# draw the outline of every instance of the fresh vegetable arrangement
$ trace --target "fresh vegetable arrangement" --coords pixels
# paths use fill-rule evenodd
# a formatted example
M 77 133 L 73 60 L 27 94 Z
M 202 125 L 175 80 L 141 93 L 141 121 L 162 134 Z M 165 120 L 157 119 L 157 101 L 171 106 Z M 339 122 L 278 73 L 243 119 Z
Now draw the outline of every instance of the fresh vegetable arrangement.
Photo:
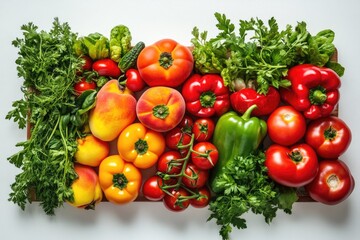
M 16 101 L 6 117 L 18 123 L 20 128 L 28 127 L 28 140 L 16 144 L 22 149 L 7 160 L 22 170 L 15 178 L 9 200 L 25 209 L 27 203 L 39 201 L 46 214 L 54 215 L 56 209 L 66 203 L 77 208 L 94 209 L 105 200 L 119 206 L 141 199 L 152 201 L 162 201 L 167 209 L 177 212 L 183 211 L 189 207 L 200 208 L 208 207 L 210 213 L 208 221 L 215 220 L 219 226 L 222 239 L 229 239 L 232 228 L 247 228 L 243 214 L 250 212 L 263 215 L 266 222 L 271 223 L 279 209 L 291 215 L 292 205 L 302 197 L 298 190 L 303 190 L 315 201 L 330 205 L 337 204 L 349 197 L 355 186 L 354 179 L 342 156 L 351 143 L 351 130 L 336 114 L 344 68 L 335 60 L 334 31 L 324 30 L 313 36 L 307 30 L 304 21 L 280 31 L 274 17 L 266 23 L 259 19 L 239 20 L 239 31 L 224 14 L 215 13 L 219 33 L 213 38 L 208 39 L 207 32 L 194 27 L 192 46 L 185 46 L 172 39 L 162 39 L 145 47 L 144 41 L 133 44 L 130 29 L 123 25 L 115 25 L 108 36 L 98 33 L 80 37 L 72 32 L 68 24 L 60 24 L 56 18 L 50 32 L 40 31 L 32 23 L 22 26 L 23 38 L 14 40 L 12 44 L 20 50 L 16 61 L 19 77 L 23 78 L 24 98 Z

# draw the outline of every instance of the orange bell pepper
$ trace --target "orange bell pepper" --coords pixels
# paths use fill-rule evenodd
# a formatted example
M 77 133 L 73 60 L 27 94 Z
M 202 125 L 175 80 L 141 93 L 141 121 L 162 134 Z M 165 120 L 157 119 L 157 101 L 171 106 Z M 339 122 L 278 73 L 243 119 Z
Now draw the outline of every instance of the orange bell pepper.
M 99 180 L 101 188 L 103 191 L 107 200 L 110 202 L 117 204 L 123 204 L 128 203 L 134 201 L 137 197 L 139 193 L 142 181 L 142 175 L 139 169 L 132 164 L 125 161 L 118 155 L 111 155 L 104 159 L 101 163 L 99 167 Z
M 125 161 L 131 162 L 137 167 L 141 169 L 145 169 L 149 168 L 154 165 L 157 161 L 160 155 L 164 152 L 165 148 L 165 141 L 164 136 L 160 133 L 147 128 L 143 124 L 139 123 L 133 123 L 127 127 L 123 130 L 118 138 L 117 146 L 119 154 Z

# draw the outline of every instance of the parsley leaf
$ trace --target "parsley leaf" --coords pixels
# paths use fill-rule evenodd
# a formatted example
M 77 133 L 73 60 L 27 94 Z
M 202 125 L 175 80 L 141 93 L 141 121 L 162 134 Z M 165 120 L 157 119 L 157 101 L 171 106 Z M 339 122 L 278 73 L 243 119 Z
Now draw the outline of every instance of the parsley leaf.
M 16 62 L 19 79 L 23 79 L 22 90 L 25 97 L 13 103 L 13 110 L 9 111 L 6 118 L 15 120 L 22 129 L 29 123 L 30 136 L 28 140 L 16 144 L 21 150 L 8 158 L 9 162 L 22 170 L 15 178 L 15 182 L 11 186 L 12 191 L 8 200 L 17 204 L 24 210 L 27 203 L 31 203 L 34 199 L 38 200 L 44 211 L 49 215 L 53 215 L 56 208 L 62 205 L 64 201 L 73 198 L 71 183 L 77 176 L 73 167 L 73 157 L 77 148 L 76 138 L 80 135 L 78 130 L 79 126 L 71 116 L 76 110 L 75 98 L 73 92 L 73 86 L 76 80 L 76 72 L 81 68 L 81 59 L 74 54 L 73 45 L 77 37 L 71 30 L 67 23 L 61 24 L 56 17 L 50 32 L 40 31 L 32 22 L 22 26 L 23 38 L 17 38 L 11 43 L 19 50 Z
M 223 77 L 225 85 L 228 85 L 233 90 L 233 83 L 238 79 L 242 79 L 246 82 L 256 83 L 256 88 L 259 93 L 266 94 L 270 85 L 276 88 L 283 87 L 288 87 L 291 83 L 283 77 L 287 75 L 288 69 L 295 65 L 303 63 L 309 63 L 320 66 L 327 66 L 333 68 L 341 76 L 344 70 L 340 64 L 328 64 L 332 55 L 334 54 L 335 48 L 333 44 L 334 36 L 332 30 L 324 30 L 313 36 L 307 31 L 306 22 L 299 22 L 295 27 L 288 25 L 284 30 L 280 30 L 277 22 L 274 17 L 270 18 L 266 23 L 260 19 L 251 18 L 250 20 L 239 20 L 239 28 L 237 33 L 234 25 L 224 14 L 214 13 L 218 22 L 216 26 L 219 32 L 215 37 L 207 39 L 207 31 L 201 32 L 201 34 L 196 26 L 192 31 L 193 37 L 191 41 L 194 47 L 193 54 L 195 61 L 195 66 L 201 74 L 210 73 L 218 73 Z
M 222 184 L 224 185 L 225 189 L 223 193 L 218 194 L 210 201 L 209 208 L 211 212 L 208 221 L 215 219 L 217 224 L 221 226 L 219 233 L 224 240 L 228 239 L 233 227 L 240 229 L 247 228 L 246 220 L 242 215 L 250 211 L 256 214 L 263 214 L 265 222 L 269 224 L 276 216 L 277 209 L 281 209 L 290 214 L 293 203 L 298 199 L 295 189 L 280 186 L 271 180 L 267 174 L 267 169 L 264 164 L 265 160 L 265 154 L 260 151 L 258 153 L 254 153 L 246 157 L 238 156 L 225 167 L 224 175 Z

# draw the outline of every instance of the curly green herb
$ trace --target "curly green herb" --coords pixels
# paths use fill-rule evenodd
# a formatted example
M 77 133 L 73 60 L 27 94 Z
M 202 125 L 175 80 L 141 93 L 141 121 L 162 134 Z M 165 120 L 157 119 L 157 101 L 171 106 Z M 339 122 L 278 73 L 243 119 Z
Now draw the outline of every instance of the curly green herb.
M 77 176 L 73 168 L 73 157 L 77 148 L 76 138 L 80 135 L 79 129 L 82 123 L 71 117 L 79 110 L 76 105 L 73 90 L 73 86 L 76 80 L 76 72 L 80 69 L 82 64 L 81 59 L 75 55 L 73 46 L 78 36 L 70 30 L 68 23 L 60 24 L 56 17 L 52 28 L 49 32 L 43 31 L 38 31 L 38 27 L 31 23 L 22 26 L 23 38 L 16 38 L 12 44 L 19 50 L 16 62 L 19 77 L 23 79 L 23 98 L 14 102 L 13 109 L 7 114 L 6 119 L 12 119 L 19 124 L 19 128 L 25 128 L 28 121 L 30 128 L 30 138 L 16 145 L 23 149 L 9 157 L 8 161 L 22 170 L 16 177 L 14 182 L 11 186 L 12 190 L 9 200 L 17 204 L 24 210 L 27 203 L 33 201 L 33 192 L 46 214 L 53 215 L 55 208 L 61 206 L 65 200 L 73 198 L 73 193 L 70 187 L 72 182 Z

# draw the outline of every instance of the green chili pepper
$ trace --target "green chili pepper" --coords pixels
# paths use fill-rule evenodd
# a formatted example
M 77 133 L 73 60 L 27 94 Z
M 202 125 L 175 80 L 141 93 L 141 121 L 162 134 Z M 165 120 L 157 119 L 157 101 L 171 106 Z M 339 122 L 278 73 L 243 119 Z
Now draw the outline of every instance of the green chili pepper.
M 260 145 L 267 133 L 267 125 L 265 121 L 256 117 L 251 117 L 251 113 L 257 106 L 252 104 L 242 116 L 239 116 L 235 111 L 231 111 L 221 116 L 216 125 L 213 138 L 213 144 L 217 147 L 219 154 L 219 159 L 211 173 L 210 184 L 211 189 L 216 193 L 223 191 L 225 187 L 222 183 L 222 179 L 231 176 L 226 176 L 223 172 L 223 167 L 233 161 L 236 156 L 246 156 L 254 152 Z

